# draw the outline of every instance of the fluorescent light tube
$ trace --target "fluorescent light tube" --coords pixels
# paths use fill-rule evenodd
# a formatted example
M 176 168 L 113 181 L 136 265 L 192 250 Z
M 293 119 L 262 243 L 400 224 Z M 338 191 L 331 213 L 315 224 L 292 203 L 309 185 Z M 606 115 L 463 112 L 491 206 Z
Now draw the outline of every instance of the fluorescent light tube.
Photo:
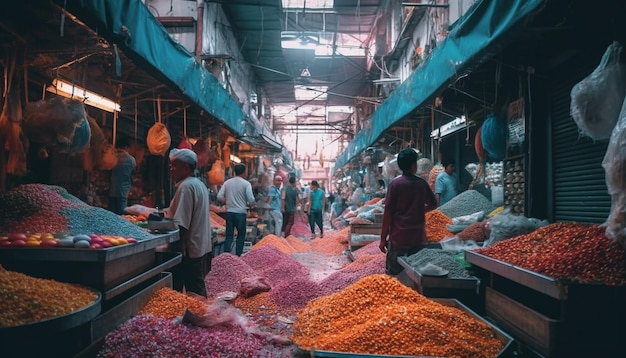
M 58 78 L 52 80 L 52 84 L 45 89 L 50 92 L 67 98 L 80 100 L 85 104 L 110 112 L 121 111 L 121 107 L 119 103 L 78 86 Z

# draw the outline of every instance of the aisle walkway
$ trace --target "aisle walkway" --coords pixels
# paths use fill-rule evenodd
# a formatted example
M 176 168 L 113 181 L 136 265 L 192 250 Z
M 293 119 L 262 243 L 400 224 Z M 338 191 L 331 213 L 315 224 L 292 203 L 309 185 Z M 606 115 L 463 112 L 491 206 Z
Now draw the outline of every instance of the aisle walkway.
M 309 223 L 308 218 L 306 214 L 302 212 L 297 212 L 294 222 L 294 226 L 292 227 L 291 234 L 301 239 L 308 239 L 314 237 L 320 237 L 319 227 L 315 226 L 315 235 L 312 234 Z M 331 227 L 328 215 L 325 212 L 323 215 L 323 222 L 324 234 L 334 232 Z

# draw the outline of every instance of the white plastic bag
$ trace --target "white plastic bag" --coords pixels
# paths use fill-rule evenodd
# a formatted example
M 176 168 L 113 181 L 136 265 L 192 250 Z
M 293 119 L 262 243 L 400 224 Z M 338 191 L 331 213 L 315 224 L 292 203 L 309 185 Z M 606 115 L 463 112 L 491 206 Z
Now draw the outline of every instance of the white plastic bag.
M 625 72 L 624 65 L 620 63 L 620 55 L 623 47 L 615 40 L 606 50 L 597 68 L 589 75 L 573 87 L 570 94 L 571 98 L 570 112 L 580 131 L 594 140 L 604 140 L 609 138 L 618 119 L 624 97 L 626 85 L 624 78 Z
M 474 213 L 453 218 L 452 219 L 452 223 L 455 225 L 466 224 L 468 225 L 478 221 L 480 221 L 484 218 L 485 214 L 484 211 L 479 211 Z
M 490 222 L 490 231 L 489 239 L 484 243 L 484 247 L 487 247 L 497 242 L 532 232 L 538 228 L 547 225 L 547 221 L 542 221 L 532 218 L 528 218 L 522 215 L 516 215 L 507 211 L 493 217 Z
M 624 101 L 619 118 L 612 133 L 602 165 L 605 170 L 605 178 L 609 194 L 611 195 L 611 210 L 609 216 L 604 224 L 606 227 L 606 236 L 612 240 L 619 242 L 622 246 L 626 247 L 626 101 Z

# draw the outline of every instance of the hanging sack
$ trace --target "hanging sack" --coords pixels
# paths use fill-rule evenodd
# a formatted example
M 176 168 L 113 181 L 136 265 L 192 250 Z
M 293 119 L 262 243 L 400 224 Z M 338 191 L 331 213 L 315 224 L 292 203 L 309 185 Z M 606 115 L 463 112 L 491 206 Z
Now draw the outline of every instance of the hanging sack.
M 570 94 L 571 98 L 570 112 L 580 131 L 594 140 L 603 140 L 608 139 L 619 117 L 626 89 L 624 65 L 620 63 L 620 55 L 623 47 L 615 40 L 606 50 L 599 65 L 594 71 L 573 87 Z
M 147 145 L 149 150 L 152 155 L 164 156 L 167 152 L 170 146 L 171 142 L 171 138 L 168 130 L 166 126 L 161 122 L 157 122 L 149 129 L 147 137 Z
M 178 146 L 178 149 L 192 149 L 192 146 L 190 142 L 187 137 L 183 137 L 180 142 Z
M 71 144 L 75 134 L 76 129 L 81 125 L 87 116 L 84 105 L 81 101 L 59 97 L 54 97 L 47 100 L 42 100 L 34 102 L 30 102 L 26 105 L 23 126 L 24 132 L 31 142 L 35 142 L 50 147 L 54 147 L 59 145 L 67 149 Z
M 221 185 L 224 183 L 225 179 L 225 172 L 222 161 L 218 160 L 216 160 L 213 164 L 211 169 L 208 174 L 208 181 L 210 185 Z

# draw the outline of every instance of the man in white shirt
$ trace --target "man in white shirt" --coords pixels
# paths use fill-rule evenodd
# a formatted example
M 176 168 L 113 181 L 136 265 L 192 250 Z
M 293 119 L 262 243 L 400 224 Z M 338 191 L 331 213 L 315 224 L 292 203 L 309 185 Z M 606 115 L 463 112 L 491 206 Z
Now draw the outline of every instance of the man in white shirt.
M 211 269 L 212 249 L 212 241 L 210 223 L 208 215 L 210 206 L 208 189 L 205 184 L 193 175 L 197 164 L 197 155 L 189 149 L 172 149 L 169 154 L 171 177 L 175 183 L 176 191 L 167 210 L 167 217 L 175 219 L 179 226 L 179 241 L 172 244 L 172 248 L 181 252 L 183 256 L 181 264 L 173 267 L 173 288 L 182 292 L 183 286 L 187 292 L 193 292 L 206 297 L 205 277 Z
M 235 177 L 228 179 L 220 189 L 217 195 L 217 200 L 225 203 L 226 207 L 226 228 L 224 246 L 226 252 L 231 253 L 234 236 L 234 230 L 236 227 L 237 231 L 235 254 L 240 257 L 242 253 L 246 236 L 246 228 L 247 224 L 246 219 L 248 206 L 255 206 L 255 200 L 250 182 L 243 178 L 247 167 L 243 164 L 237 164 L 234 168 Z

